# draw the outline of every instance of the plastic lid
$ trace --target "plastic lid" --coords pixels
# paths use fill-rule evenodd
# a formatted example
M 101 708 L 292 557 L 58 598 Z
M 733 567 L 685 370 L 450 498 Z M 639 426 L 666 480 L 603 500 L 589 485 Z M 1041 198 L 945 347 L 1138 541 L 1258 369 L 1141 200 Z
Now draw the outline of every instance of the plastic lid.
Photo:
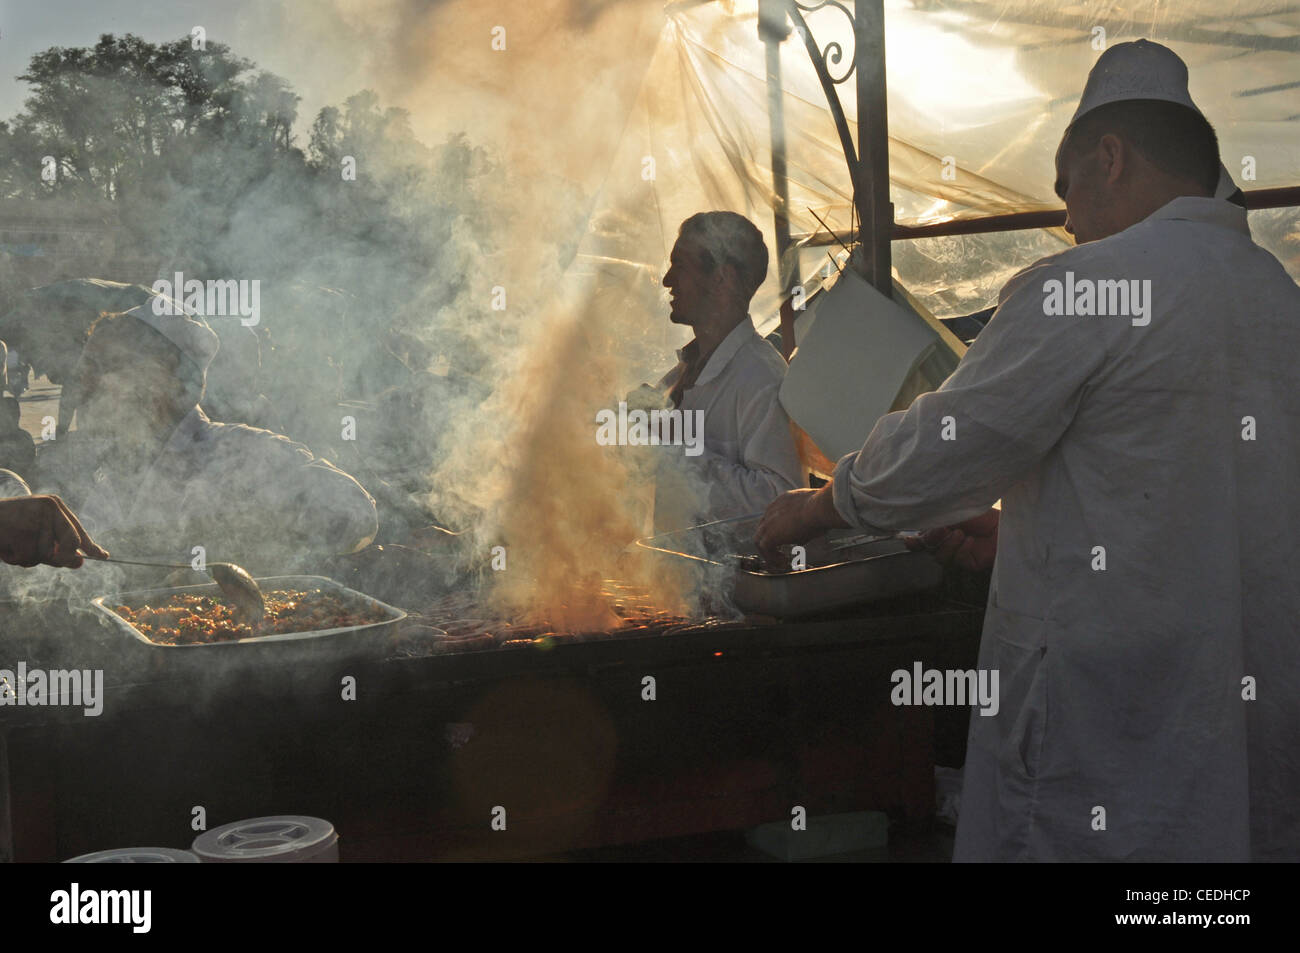
M 171 848 L 142 847 L 140 848 L 120 848 L 90 853 L 69 859 L 64 863 L 199 863 L 199 858 L 189 851 Z
M 191 848 L 203 862 L 298 862 L 309 859 L 332 848 L 337 843 L 337 835 L 331 823 L 323 819 L 306 816 L 273 816 L 237 821 L 198 835 Z

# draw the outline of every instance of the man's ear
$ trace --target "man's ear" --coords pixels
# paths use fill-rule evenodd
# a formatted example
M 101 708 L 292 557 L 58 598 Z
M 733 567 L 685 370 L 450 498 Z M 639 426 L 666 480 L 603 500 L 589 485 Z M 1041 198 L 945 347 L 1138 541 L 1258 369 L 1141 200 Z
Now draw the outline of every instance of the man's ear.
M 1114 186 L 1125 170 L 1129 156 L 1129 146 L 1119 137 L 1112 133 L 1106 133 L 1101 138 L 1098 145 L 1097 155 L 1107 184 Z
M 729 293 L 738 297 L 744 297 L 743 287 L 744 283 L 737 264 L 728 260 L 720 266 L 719 272 L 722 283 Z

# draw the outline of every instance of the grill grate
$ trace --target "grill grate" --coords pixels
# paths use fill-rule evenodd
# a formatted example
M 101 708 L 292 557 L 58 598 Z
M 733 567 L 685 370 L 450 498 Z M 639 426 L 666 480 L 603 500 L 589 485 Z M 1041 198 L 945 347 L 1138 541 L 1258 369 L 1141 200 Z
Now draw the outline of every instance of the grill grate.
M 606 579 L 599 594 L 622 623 L 609 629 L 593 632 L 568 632 L 545 620 L 514 620 L 494 617 L 476 594 L 463 592 L 448 594 L 409 614 L 407 621 L 398 628 L 394 645 L 395 657 L 409 657 L 500 649 L 549 648 L 560 643 L 652 636 L 710 624 L 710 620 L 692 619 L 655 607 L 649 590 Z

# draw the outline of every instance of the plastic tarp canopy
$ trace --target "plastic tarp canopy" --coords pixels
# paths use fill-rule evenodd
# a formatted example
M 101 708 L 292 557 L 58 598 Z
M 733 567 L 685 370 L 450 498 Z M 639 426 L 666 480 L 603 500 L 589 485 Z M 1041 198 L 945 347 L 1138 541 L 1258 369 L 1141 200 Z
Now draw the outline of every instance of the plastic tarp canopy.
M 1025 0 L 887 0 L 885 6 L 890 188 L 897 223 L 913 225 L 1062 207 L 1053 190 L 1055 151 L 1093 64 L 1104 46 L 1143 36 L 1169 45 L 1188 62 L 1192 96 L 1219 132 L 1222 159 L 1244 189 L 1300 185 L 1300 4 L 1252 0 L 1160 0 L 1149 2 L 1036 3 Z M 680 222 L 697 211 L 722 207 L 744 213 L 762 229 L 770 250 L 776 247 L 766 51 L 758 30 L 758 0 L 671 3 L 663 9 L 661 30 L 612 155 L 614 167 L 642 172 L 606 177 L 575 264 L 589 276 L 621 286 L 631 307 L 661 310 L 659 279 Z M 820 231 L 818 217 L 837 231 L 851 228 L 850 177 L 828 105 L 804 43 L 795 34 L 780 44 L 780 84 L 788 168 L 788 217 L 796 237 Z M 1073 243 L 1062 229 L 894 241 L 895 278 L 938 317 L 969 313 L 994 304 L 998 290 L 1014 272 Z M 821 50 L 838 43 L 843 56 L 827 61 L 833 77 L 847 73 L 853 52 L 852 1 L 805 12 L 807 26 Z M 1300 221 L 1294 208 L 1250 213 L 1254 236 L 1300 277 Z M 751 312 L 762 332 L 775 327 L 780 290 L 775 255 Z M 796 248 L 798 277 L 811 287 L 835 268 L 829 247 Z M 856 141 L 855 83 L 852 77 L 837 89 Z

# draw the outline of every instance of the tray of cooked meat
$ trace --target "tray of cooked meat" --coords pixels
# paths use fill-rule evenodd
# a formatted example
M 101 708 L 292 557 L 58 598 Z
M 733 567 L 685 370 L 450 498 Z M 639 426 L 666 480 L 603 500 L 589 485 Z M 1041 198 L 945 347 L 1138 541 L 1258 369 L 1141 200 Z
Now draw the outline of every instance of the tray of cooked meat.
M 405 612 L 322 576 L 282 576 L 257 579 L 266 603 L 266 615 L 257 627 L 238 620 L 235 607 L 214 584 L 132 591 L 96 597 L 90 604 L 110 625 L 139 642 L 157 649 L 232 648 L 238 646 L 382 635 L 407 616 Z

